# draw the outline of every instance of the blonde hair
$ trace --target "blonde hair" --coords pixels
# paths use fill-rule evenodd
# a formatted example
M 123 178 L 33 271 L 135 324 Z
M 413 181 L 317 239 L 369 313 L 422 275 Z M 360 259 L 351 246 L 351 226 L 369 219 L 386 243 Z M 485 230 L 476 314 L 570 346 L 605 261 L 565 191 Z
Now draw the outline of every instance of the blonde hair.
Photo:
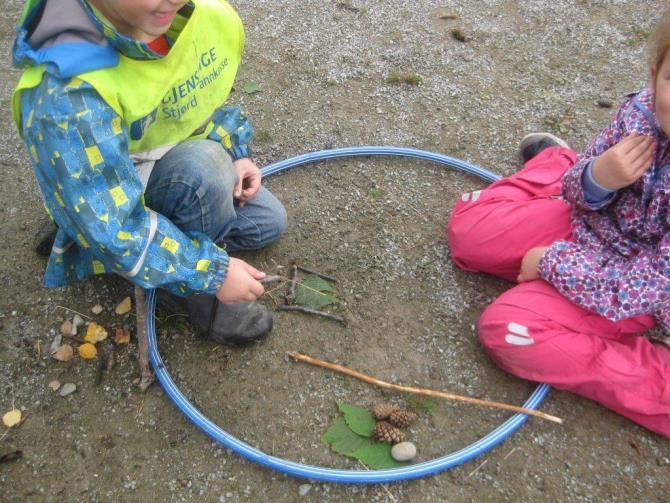
M 649 48 L 650 64 L 659 69 L 663 62 L 667 53 L 670 48 L 670 8 L 663 13 L 663 14 L 659 20 L 650 40 Z

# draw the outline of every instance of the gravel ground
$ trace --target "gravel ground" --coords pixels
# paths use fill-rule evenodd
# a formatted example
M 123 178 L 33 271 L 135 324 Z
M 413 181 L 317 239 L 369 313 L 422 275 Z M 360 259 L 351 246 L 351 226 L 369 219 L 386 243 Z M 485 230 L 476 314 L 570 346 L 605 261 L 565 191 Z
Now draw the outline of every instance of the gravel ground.
M 563 426 L 534 418 L 496 449 L 452 470 L 424 479 L 387 485 L 351 486 L 296 479 L 258 466 L 217 445 L 186 421 L 156 384 L 143 395 L 136 387 L 135 343 L 116 348 L 106 340 L 96 361 L 59 362 L 46 355 L 63 321 L 79 311 L 106 327 L 135 328 L 132 315 L 115 315 L 114 306 L 133 289 L 119 278 L 99 278 L 57 291 L 41 287 L 44 262 L 30 252 L 32 236 L 45 217 L 27 157 L 10 121 L 10 95 L 19 73 L 11 68 L 9 52 L 22 1 L 7 0 L 0 18 L 0 67 L 6 76 L 0 82 L 0 192 L 2 196 L 0 259 L 0 412 L 20 407 L 26 420 L 17 428 L 0 432 L 0 455 L 21 449 L 22 458 L 0 465 L 0 498 L 4 501 L 464 501 L 668 501 L 670 450 L 667 441 L 586 400 L 554 390 L 542 409 L 565 419 Z M 520 404 L 535 386 L 498 371 L 479 346 L 474 329 L 479 314 L 508 284 L 490 277 L 463 273 L 452 265 L 443 231 L 450 209 L 461 193 L 483 187 L 481 180 L 431 164 L 405 159 L 356 159 L 326 162 L 272 176 L 265 182 L 287 205 L 291 227 L 279 244 L 243 258 L 271 273 L 287 275 L 293 261 L 337 277 L 338 312 L 348 318 L 348 326 L 291 313 L 278 313 L 271 338 L 247 350 L 220 348 L 196 338 L 182 321 L 159 314 L 158 334 L 161 353 L 179 386 L 204 412 L 230 432 L 267 453 L 297 461 L 331 467 L 362 469 L 319 442 L 337 412 L 335 400 L 366 407 L 384 398 L 426 409 L 410 432 L 422 462 L 466 446 L 505 420 L 509 414 L 462 404 L 412 401 L 330 372 L 288 361 L 284 352 L 294 350 L 346 365 L 385 380 Z M 246 56 L 231 101 L 241 104 L 258 128 L 254 152 L 260 165 L 309 151 L 365 144 L 407 146 L 445 153 L 488 168 L 502 175 L 514 172 L 517 141 L 528 132 L 548 129 L 579 149 L 608 122 L 613 110 L 597 105 L 598 100 L 612 103 L 646 84 L 645 40 L 664 2 L 618 0 L 446 1 L 235 1 L 247 28 Z M 53 379 L 78 385 L 76 392 L 63 398 L 47 386 Z M 269 307 L 282 302 L 284 284 L 265 297 Z M 419 84 L 391 82 L 393 75 L 421 77 Z M 257 83 L 263 91 L 248 95 L 241 91 L 245 83 Z M 458 42 L 451 33 L 459 28 L 470 40 Z M 104 312 L 92 315 L 91 306 L 100 303 Z M 111 370 L 98 362 L 114 361 Z

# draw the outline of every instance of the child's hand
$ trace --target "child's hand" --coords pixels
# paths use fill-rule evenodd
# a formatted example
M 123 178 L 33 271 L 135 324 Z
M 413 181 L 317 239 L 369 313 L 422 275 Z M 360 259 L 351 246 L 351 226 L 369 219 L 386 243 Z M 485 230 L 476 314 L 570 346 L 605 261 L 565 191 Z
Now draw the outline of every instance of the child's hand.
M 264 278 L 267 274 L 256 269 L 242 260 L 230 257 L 227 276 L 224 282 L 216 295 L 217 299 L 224 303 L 230 304 L 256 300 L 260 296 L 264 293 L 264 286 L 258 281 Z
M 523 257 L 519 274 L 517 279 L 518 283 L 539 279 L 538 265 L 548 249 L 548 247 L 535 247 L 526 252 L 525 256 Z
M 655 150 L 655 140 L 650 137 L 634 133 L 622 139 L 622 140 L 599 156 L 593 164 L 592 173 L 594 180 L 601 186 L 610 190 L 616 190 L 630 185 L 646 172 L 651 165 Z
M 233 193 L 234 198 L 238 199 L 240 207 L 244 206 L 245 202 L 252 199 L 257 193 L 261 185 L 261 175 L 260 170 L 253 161 L 248 158 L 243 158 L 233 162 L 233 166 L 239 178 L 239 182 L 235 187 Z

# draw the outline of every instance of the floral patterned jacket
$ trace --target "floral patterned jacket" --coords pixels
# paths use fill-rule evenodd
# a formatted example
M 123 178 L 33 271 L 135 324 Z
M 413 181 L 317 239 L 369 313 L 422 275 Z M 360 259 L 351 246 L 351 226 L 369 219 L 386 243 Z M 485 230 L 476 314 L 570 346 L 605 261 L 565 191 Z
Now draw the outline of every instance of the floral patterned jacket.
M 609 126 L 601 132 L 579 156 L 575 165 L 564 175 L 562 193 L 564 199 L 572 205 L 572 221 L 574 242 L 558 241 L 551 246 L 539 264 L 540 276 L 554 286 L 566 297 L 578 305 L 614 321 L 645 314 L 653 315 L 666 332 L 670 332 L 670 160 L 669 140 L 655 119 L 651 89 L 646 89 L 628 97 L 617 112 Z M 586 201 L 582 181 L 585 169 L 602 153 L 633 132 L 654 137 L 656 141 L 656 152 L 652 165 L 644 175 L 633 184 L 616 192 L 598 208 L 592 208 Z

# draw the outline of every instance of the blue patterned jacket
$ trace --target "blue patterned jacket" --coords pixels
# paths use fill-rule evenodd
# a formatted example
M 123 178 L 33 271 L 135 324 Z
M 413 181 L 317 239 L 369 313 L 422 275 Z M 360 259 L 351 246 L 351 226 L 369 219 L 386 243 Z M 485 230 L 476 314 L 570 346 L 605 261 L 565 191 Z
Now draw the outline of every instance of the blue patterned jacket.
M 96 69 L 116 66 L 120 54 L 136 59 L 150 60 L 162 57 L 140 42 L 109 29 L 84 0 L 44 0 L 37 5 L 17 31 L 13 53 L 14 65 L 22 68 L 45 63 L 47 70 L 40 85 L 21 93 L 23 137 L 32 159 L 36 177 L 43 194 L 47 210 L 59 227 L 44 279 L 46 287 L 59 287 L 95 274 L 115 272 L 146 288 L 161 287 L 182 296 L 198 293 L 215 294 L 225 279 L 228 265 L 228 254 L 201 233 L 180 231 L 169 219 L 146 208 L 143 195 L 144 186 L 128 153 L 128 132 L 114 111 L 89 84 L 74 79 L 78 74 Z M 233 160 L 249 156 L 248 144 L 253 132 L 251 124 L 237 108 L 223 107 L 213 112 L 212 120 L 230 134 L 233 146 L 227 149 Z M 112 184 L 121 186 L 130 203 L 119 207 L 97 195 L 109 192 Z M 87 146 L 96 145 L 105 161 L 93 167 L 87 160 Z M 46 40 L 35 45 L 35 34 L 40 28 Z M 90 210 L 95 205 L 96 215 L 105 214 L 103 221 Z M 222 140 L 215 132 L 209 138 L 218 141 Z M 188 3 L 185 12 L 193 7 Z

